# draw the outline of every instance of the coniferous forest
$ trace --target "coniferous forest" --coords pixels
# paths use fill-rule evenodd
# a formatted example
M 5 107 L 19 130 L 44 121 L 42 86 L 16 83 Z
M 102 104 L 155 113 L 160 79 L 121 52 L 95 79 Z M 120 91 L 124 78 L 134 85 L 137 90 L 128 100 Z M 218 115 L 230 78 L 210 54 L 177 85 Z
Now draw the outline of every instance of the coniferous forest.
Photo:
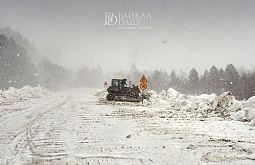
M 121 71 L 104 74 L 100 65 L 91 69 L 85 66 L 75 71 L 66 68 L 57 64 L 55 64 L 49 59 L 50 55 L 43 55 L 38 52 L 36 46 L 25 38 L 19 33 L 11 30 L 8 26 L 4 28 L 0 28 L 0 89 L 4 90 L 13 87 L 19 88 L 26 85 L 35 86 L 40 85 L 52 90 L 59 90 L 63 88 L 74 87 L 92 87 L 103 88 L 104 81 L 110 81 L 111 78 L 127 78 L 137 85 L 142 75 L 146 75 L 148 82 L 148 90 L 154 90 L 158 92 L 165 90 L 171 87 L 182 93 L 195 95 L 202 94 L 211 94 L 213 93 L 218 95 L 225 91 L 229 91 L 239 100 L 247 99 L 250 97 L 255 95 L 255 70 L 245 70 L 245 68 L 239 68 L 231 64 L 227 64 L 225 68 L 217 68 L 215 64 L 201 75 L 199 75 L 195 67 L 191 69 L 189 73 L 182 72 L 178 73 L 174 70 L 170 70 L 164 71 L 160 70 L 140 72 L 134 63 L 131 67 L 129 71 Z

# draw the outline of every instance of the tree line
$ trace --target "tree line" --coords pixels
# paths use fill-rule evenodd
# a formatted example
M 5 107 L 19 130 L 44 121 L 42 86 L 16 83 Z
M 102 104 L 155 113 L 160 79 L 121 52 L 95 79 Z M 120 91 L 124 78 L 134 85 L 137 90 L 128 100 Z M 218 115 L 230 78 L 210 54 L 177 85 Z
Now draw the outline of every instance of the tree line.
M 230 91 L 236 98 L 240 100 L 247 99 L 255 95 L 255 70 L 251 71 L 248 71 L 243 68 L 238 70 L 233 64 L 229 64 L 224 68 L 217 68 L 214 64 L 209 70 L 205 70 L 203 74 L 199 75 L 196 69 L 192 68 L 188 74 L 182 71 L 178 75 L 175 70 L 172 70 L 168 73 L 167 71 L 157 70 L 151 72 L 147 71 L 140 72 L 134 64 L 129 71 L 130 72 L 121 71 L 113 73 L 113 77 L 123 77 L 127 78 L 137 85 L 141 82 L 138 81 L 141 79 L 142 75 L 146 75 L 148 82 L 148 90 L 153 90 L 157 92 L 161 92 L 163 90 L 167 91 L 171 87 L 180 92 L 186 94 L 198 95 L 201 94 L 214 94 L 219 95 L 226 91 Z
M 247 71 L 243 69 L 238 71 L 233 64 L 229 64 L 224 68 L 218 68 L 213 65 L 209 70 L 205 70 L 203 74 L 199 75 L 196 69 L 192 68 L 188 75 L 184 71 L 178 74 L 173 70 L 169 72 L 158 70 L 152 72 L 146 71 L 140 72 L 134 64 L 133 64 L 128 72 L 124 71 L 112 72 L 104 75 L 102 71 L 101 66 L 91 69 L 85 66 L 77 71 L 69 70 L 62 66 L 52 63 L 46 56 L 42 56 L 38 53 L 36 48 L 33 43 L 22 37 L 22 35 L 8 28 L 2 29 L 0 27 L 0 89 L 7 89 L 10 87 L 14 87 L 19 88 L 28 85 L 35 86 L 40 85 L 52 90 L 55 90 L 68 87 L 103 87 L 103 82 L 106 80 L 110 81 L 111 78 L 127 78 L 128 80 L 132 80 L 132 83 L 138 85 L 142 75 L 146 75 L 148 82 L 148 88 L 159 92 L 163 90 L 167 90 L 171 87 L 182 93 L 195 95 L 202 94 L 211 94 L 213 93 L 218 95 L 226 91 L 230 91 L 240 100 L 248 98 L 255 95 L 255 70 L 251 71 Z
M 62 66 L 53 63 L 45 56 L 40 55 L 37 50 L 34 44 L 30 42 L 20 34 L 12 30 L 8 27 L 0 29 L 0 88 L 5 90 L 11 87 L 20 88 L 26 85 L 35 86 L 40 85 L 52 90 L 57 90 L 62 88 L 71 87 L 99 87 L 103 80 L 104 80 L 102 71 L 100 66 L 94 69 L 89 69 L 86 67 L 80 68 L 77 72 L 69 70 Z
M 247 99 L 255 95 L 255 71 L 248 71 L 242 70 L 238 72 L 238 71 L 233 64 L 228 64 L 225 69 L 222 68 L 218 69 L 214 64 L 209 70 L 205 70 L 204 74 L 200 76 L 195 68 L 192 68 L 188 75 L 189 76 L 183 76 L 177 75 L 173 69 L 170 74 L 166 72 L 159 71 L 157 70 L 152 73 L 148 78 L 148 86 L 153 90 L 159 92 L 162 90 L 166 90 L 171 87 L 182 93 L 195 95 L 202 94 L 216 94 L 218 95 L 226 91 L 230 91 L 236 98 L 240 100 Z

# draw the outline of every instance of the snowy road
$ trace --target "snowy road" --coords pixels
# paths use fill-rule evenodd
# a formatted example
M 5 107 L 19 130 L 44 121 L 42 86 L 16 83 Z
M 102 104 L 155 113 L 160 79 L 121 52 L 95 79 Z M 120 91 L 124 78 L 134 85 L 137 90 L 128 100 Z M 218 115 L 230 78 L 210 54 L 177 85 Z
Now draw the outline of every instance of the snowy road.
M 44 98 L 37 98 L 11 105 L 5 105 L 1 107 L 0 116 L 1 116 L 0 127 L 1 131 L 0 138 L 0 164 L 101 164 L 177 164 L 255 164 L 255 133 L 254 128 L 243 122 L 225 120 L 221 118 L 213 117 L 202 119 L 192 114 L 158 108 L 147 107 L 136 103 L 106 103 L 98 101 L 97 95 L 101 95 L 97 91 L 89 89 L 73 89 L 65 92 L 52 94 Z

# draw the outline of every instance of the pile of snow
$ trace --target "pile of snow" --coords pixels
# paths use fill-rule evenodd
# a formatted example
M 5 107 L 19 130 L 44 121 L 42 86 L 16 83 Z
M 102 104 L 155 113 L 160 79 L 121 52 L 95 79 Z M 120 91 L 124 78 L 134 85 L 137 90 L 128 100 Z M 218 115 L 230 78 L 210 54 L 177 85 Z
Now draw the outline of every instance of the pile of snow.
M 175 110 L 184 111 L 192 113 L 200 114 L 199 116 L 204 118 L 215 115 L 220 117 L 227 118 L 240 121 L 248 121 L 251 125 L 255 126 L 255 95 L 246 101 L 240 101 L 236 100 L 234 96 L 229 92 L 225 92 L 218 96 L 214 94 L 209 95 L 203 94 L 198 96 L 186 95 L 180 93 L 173 88 L 169 88 L 167 92 L 164 90 L 158 94 L 155 91 L 151 90 L 147 93 L 150 95 L 150 100 L 146 103 L 153 107 L 162 108 L 171 110 Z
M 248 99 L 248 100 L 244 102 L 244 108 L 239 111 L 231 116 L 232 119 L 240 121 L 246 121 L 251 122 L 249 123 L 253 126 L 255 126 L 255 96 L 252 97 Z
M 100 100 L 98 101 L 102 101 L 106 99 L 106 95 L 109 93 L 106 91 L 99 91 L 94 95 Z
M 222 116 L 226 117 L 231 115 L 236 112 L 244 108 L 244 106 L 243 101 L 240 101 L 236 100 L 234 96 L 229 92 L 224 92 L 224 93 L 217 97 L 217 109 L 216 107 L 217 112 L 221 113 L 222 115 Z
M 24 86 L 23 88 L 19 89 L 18 89 L 11 87 L 7 90 L 6 91 L 0 90 L 0 105 L 12 104 L 16 102 L 23 101 L 27 100 L 31 98 L 36 98 L 43 97 L 48 94 L 50 93 L 48 89 L 38 86 L 39 87 Z
M 170 108 L 180 103 L 183 98 L 186 98 L 186 96 L 182 94 L 181 94 L 177 91 L 172 88 L 169 88 L 169 90 L 167 92 L 164 90 L 158 94 L 154 91 L 152 90 L 148 91 L 149 96 L 150 95 L 149 99 L 152 106 L 157 107 L 166 108 Z
M 232 115 L 234 113 L 240 110 L 244 107 L 244 105 L 242 101 L 237 101 L 233 95 L 229 92 L 225 92 L 219 96 L 212 94 L 211 95 L 203 94 L 198 96 L 186 95 L 180 93 L 174 89 L 173 88 L 169 88 L 167 92 L 163 90 L 163 91 L 158 94 L 154 91 L 147 92 L 151 95 L 150 100 L 151 106 L 165 108 L 171 110 L 171 109 L 201 114 L 199 115 L 203 117 L 208 117 L 209 114 L 215 114 L 218 116 L 224 117 L 228 117 Z
M 253 107 L 254 109 L 255 105 L 255 96 L 254 96 L 250 98 L 244 103 L 245 107 Z

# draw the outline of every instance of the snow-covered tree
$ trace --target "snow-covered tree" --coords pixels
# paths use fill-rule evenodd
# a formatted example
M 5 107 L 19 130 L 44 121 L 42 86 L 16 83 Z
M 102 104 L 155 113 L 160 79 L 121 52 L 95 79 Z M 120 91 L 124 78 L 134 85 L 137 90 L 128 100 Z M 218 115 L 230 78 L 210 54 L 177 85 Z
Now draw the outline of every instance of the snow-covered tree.
M 38 85 L 37 73 L 36 69 L 34 65 L 31 61 L 25 49 L 19 45 L 14 42 L 16 41 L 12 38 L 8 38 L 4 35 L 0 35 L 0 88 L 16 87 L 19 88 L 24 86 L 25 85 L 29 85 L 34 86 Z
M 199 88 L 199 80 L 198 73 L 195 68 L 192 68 L 189 74 L 188 79 L 188 87 L 189 93 L 195 94 L 199 93 L 198 90 L 199 92 L 198 86 Z
M 155 70 L 152 76 L 152 80 L 151 78 L 152 83 L 151 85 L 152 89 L 156 91 L 157 92 L 159 92 L 163 90 L 164 88 L 164 83 L 163 78 L 164 76 L 162 72 L 157 70 Z
M 225 69 L 225 84 L 226 90 L 227 90 L 233 93 L 234 94 L 236 94 L 238 89 L 237 90 L 239 75 L 237 69 L 233 66 L 235 65 L 229 64 L 228 64 Z
M 208 83 L 209 86 L 208 86 L 210 93 L 220 94 L 219 93 L 219 83 L 220 79 L 219 76 L 219 72 L 217 68 L 213 65 L 210 70 L 209 72 L 208 79 L 209 80 Z
M 173 69 L 170 74 L 170 80 L 169 84 L 170 82 L 170 87 L 172 87 L 177 90 L 179 90 L 181 86 L 179 77 Z
M 130 67 L 128 79 L 132 81 L 132 84 L 138 85 L 140 82 L 141 76 L 142 78 L 142 72 L 141 74 L 135 64 L 132 64 L 131 69 Z
M 65 87 L 66 87 L 72 82 L 70 82 L 71 80 L 68 74 L 68 70 L 63 67 L 56 64 L 54 64 L 47 58 L 43 58 L 43 60 L 40 66 L 40 83 L 47 88 L 53 90 L 59 89 Z

